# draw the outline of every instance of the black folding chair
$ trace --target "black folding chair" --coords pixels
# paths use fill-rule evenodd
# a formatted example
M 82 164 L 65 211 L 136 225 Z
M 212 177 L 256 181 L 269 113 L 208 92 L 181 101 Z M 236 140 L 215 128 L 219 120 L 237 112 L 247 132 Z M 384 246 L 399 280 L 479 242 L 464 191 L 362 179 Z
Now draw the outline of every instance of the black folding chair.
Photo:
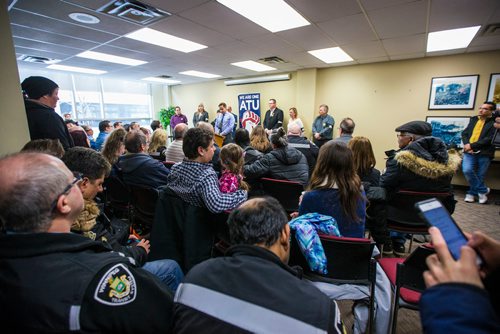
M 263 191 L 268 195 L 273 197 L 277 199 L 283 207 L 287 213 L 291 213 L 297 211 L 299 207 L 299 198 L 304 190 L 303 185 L 297 182 L 292 181 L 275 179 L 269 178 L 261 178 L 260 181 Z

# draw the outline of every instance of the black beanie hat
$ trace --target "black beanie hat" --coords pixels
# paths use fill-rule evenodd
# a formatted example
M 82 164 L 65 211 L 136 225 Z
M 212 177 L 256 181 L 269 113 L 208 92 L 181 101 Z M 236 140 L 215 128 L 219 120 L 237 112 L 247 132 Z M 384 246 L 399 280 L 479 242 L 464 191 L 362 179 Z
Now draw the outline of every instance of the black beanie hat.
M 56 83 L 49 79 L 44 77 L 38 76 L 32 76 L 27 78 L 22 82 L 21 86 L 23 91 L 28 97 L 28 98 L 36 100 L 46 95 L 51 95 L 55 89 L 59 87 Z
M 431 136 L 432 134 L 432 127 L 429 123 L 422 121 L 411 121 L 400 126 L 395 129 L 396 132 L 405 132 L 417 135 L 427 136 Z

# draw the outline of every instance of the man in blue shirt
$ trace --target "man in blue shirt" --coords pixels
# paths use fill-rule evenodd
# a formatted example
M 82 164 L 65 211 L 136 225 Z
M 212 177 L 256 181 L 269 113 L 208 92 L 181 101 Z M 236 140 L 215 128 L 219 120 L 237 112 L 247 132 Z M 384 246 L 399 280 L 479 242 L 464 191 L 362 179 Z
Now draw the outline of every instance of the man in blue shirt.
M 313 138 L 314 144 L 320 147 L 328 141 L 333 138 L 333 129 L 335 122 L 333 117 L 328 114 L 329 107 L 325 104 L 321 104 L 319 108 L 319 114 L 314 121 L 312 128 Z
M 223 145 L 233 142 L 233 138 L 232 134 L 235 120 L 232 114 L 227 111 L 227 107 L 226 103 L 222 102 L 219 105 L 219 112 L 216 119 L 215 124 L 215 133 L 222 136 L 225 136 L 223 143 Z
M 113 128 L 111 125 L 110 121 L 106 120 L 104 120 L 99 123 L 99 130 L 100 132 L 95 142 L 95 150 L 100 151 L 101 151 L 103 145 L 107 137 L 112 130 Z

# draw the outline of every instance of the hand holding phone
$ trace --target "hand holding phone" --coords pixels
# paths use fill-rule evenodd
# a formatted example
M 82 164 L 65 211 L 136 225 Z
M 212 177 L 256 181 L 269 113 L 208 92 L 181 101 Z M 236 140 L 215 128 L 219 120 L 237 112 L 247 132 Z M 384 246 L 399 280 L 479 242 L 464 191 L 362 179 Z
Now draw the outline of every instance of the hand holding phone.
M 437 199 L 433 198 L 428 200 L 422 201 L 415 204 L 416 208 L 420 211 L 421 216 L 429 225 L 438 227 L 442 234 L 450 252 L 454 259 L 459 260 L 461 252 L 461 247 L 467 244 L 468 240 L 462 231 L 441 203 Z M 480 266 L 483 262 L 479 254 L 478 253 L 477 264 Z

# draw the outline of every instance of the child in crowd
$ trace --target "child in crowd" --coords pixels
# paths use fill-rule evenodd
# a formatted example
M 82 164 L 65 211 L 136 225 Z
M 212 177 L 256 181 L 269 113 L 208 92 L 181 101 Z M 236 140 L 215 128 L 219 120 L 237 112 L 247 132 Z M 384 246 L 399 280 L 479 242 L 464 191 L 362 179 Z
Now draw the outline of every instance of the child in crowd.
M 244 181 L 243 182 L 242 170 L 244 163 L 244 153 L 241 147 L 235 144 L 231 143 L 222 147 L 220 155 L 221 164 L 224 170 L 219 180 L 219 188 L 222 193 L 232 193 L 240 189 L 249 190 L 248 184 Z

